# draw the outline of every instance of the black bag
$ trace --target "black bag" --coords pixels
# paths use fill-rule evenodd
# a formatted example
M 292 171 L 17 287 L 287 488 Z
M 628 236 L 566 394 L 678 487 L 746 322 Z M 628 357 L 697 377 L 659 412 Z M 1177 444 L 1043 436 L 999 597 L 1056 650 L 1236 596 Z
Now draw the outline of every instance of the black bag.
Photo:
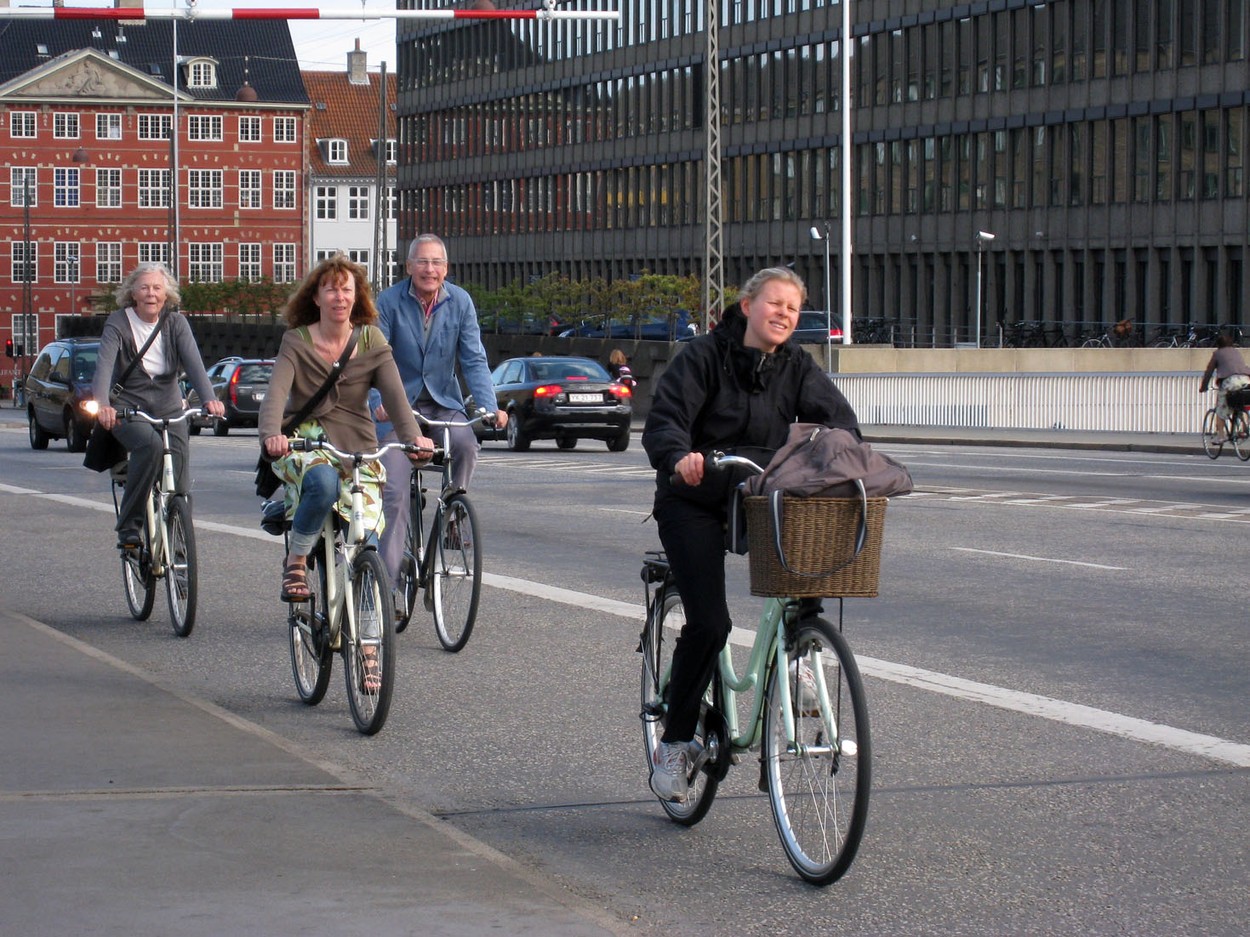
M 273 463 L 263 452 L 258 458 L 255 476 L 255 487 L 257 496 L 268 500 L 282 484 L 281 480 L 272 470 Z
M 110 431 L 105 430 L 98 424 L 94 424 L 85 449 L 83 465 L 93 471 L 100 472 L 112 469 L 117 463 L 126 461 L 128 457 L 127 450 Z

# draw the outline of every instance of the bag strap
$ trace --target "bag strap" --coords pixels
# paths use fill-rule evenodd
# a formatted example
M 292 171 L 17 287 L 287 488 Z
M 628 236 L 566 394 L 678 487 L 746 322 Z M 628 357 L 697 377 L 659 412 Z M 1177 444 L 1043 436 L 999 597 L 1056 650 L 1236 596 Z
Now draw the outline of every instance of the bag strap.
M 785 492 L 775 489 L 770 495 L 771 518 L 773 527 L 774 546 L 778 559 L 785 571 L 800 576 L 811 578 L 819 578 L 831 575 L 847 567 L 858 558 L 867 541 L 867 515 L 868 509 L 866 491 L 862 480 L 856 478 L 855 483 L 859 493 L 861 504 L 861 512 L 853 555 L 844 562 L 827 571 L 813 572 L 805 572 L 791 568 L 785 557 L 782 542 L 783 498 Z
M 331 367 L 331 371 L 326 380 L 319 388 L 297 412 L 293 417 L 283 423 L 283 434 L 287 435 L 302 423 L 322 401 L 339 378 L 359 340 L 360 330 L 357 326 L 352 332 L 348 342 L 339 358 Z
M 168 312 L 163 310 L 156 326 L 136 354 L 110 389 L 109 395 L 110 401 L 120 395 L 124 389 L 124 384 L 153 343 L 164 327 L 168 317 Z

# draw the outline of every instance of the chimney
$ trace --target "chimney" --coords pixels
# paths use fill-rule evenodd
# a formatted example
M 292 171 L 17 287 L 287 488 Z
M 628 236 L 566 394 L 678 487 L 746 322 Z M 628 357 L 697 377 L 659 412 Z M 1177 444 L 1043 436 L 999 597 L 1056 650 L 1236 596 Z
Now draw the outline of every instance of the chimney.
M 117 9 L 137 9 L 142 10 L 144 6 L 144 0 L 114 0 L 114 7 Z M 138 17 L 134 19 L 118 20 L 121 25 L 144 25 L 146 21 L 143 17 Z
M 360 41 L 358 37 L 355 41 L 355 49 L 347 54 L 348 66 L 348 75 L 349 83 L 355 85 L 369 85 L 367 70 L 367 53 L 360 48 Z

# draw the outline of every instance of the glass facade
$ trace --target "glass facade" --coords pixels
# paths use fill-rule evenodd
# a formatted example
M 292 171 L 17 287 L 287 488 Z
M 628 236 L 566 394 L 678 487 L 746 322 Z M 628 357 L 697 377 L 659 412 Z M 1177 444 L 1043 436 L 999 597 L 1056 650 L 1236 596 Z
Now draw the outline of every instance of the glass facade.
M 854 3 L 851 47 L 853 303 L 857 321 L 905 344 L 938 345 L 970 340 L 976 328 L 975 279 L 982 279 L 986 340 L 1039 321 L 1051 341 L 1096 331 L 1121 318 L 1133 318 L 1142 332 L 1168 324 L 1241 322 L 1247 223 L 1243 167 L 1250 75 L 1246 54 L 1250 21 L 1244 0 L 1204 0 L 1187 4 L 1138 0 L 1000 0 L 996 3 L 864 0 Z M 704 8 L 700 0 L 590 0 L 583 9 L 620 9 L 620 21 L 462 21 L 399 25 L 399 227 L 401 242 L 428 230 L 450 239 L 456 278 L 492 288 L 552 273 L 613 279 L 643 272 L 701 274 L 704 261 L 705 72 Z M 726 280 L 739 283 L 761 266 L 791 263 L 808 281 L 813 305 L 822 308 L 823 245 L 809 238 L 811 224 L 830 222 L 838 251 L 842 42 L 840 5 L 808 0 L 722 0 L 719 5 L 721 172 Z M 976 231 L 996 234 L 977 256 Z

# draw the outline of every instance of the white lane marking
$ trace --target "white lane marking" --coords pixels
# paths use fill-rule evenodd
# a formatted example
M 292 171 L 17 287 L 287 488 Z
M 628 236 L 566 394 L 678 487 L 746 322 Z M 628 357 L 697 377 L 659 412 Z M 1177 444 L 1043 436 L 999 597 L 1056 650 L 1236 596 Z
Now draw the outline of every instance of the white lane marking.
M 1113 571 L 1125 571 L 1129 568 L 1078 561 L 1050 558 L 971 548 L 953 547 L 956 551 L 1008 558 L 1078 566 Z
M 962 679 L 946 674 L 856 655 L 863 674 L 949 696 L 1164 747 L 1240 767 L 1250 767 L 1250 745 L 1230 741 L 1079 704 Z M 642 622 L 646 611 L 638 605 L 512 577 L 484 573 L 482 579 L 485 585 Z M 1 484 L 0 491 L 33 495 L 71 505 L 112 512 L 112 505 L 69 496 L 44 494 Z M 270 535 L 233 525 L 197 520 L 197 528 L 263 540 L 274 540 Z M 749 648 L 754 643 L 755 632 L 735 626 L 729 640 L 736 645 Z

